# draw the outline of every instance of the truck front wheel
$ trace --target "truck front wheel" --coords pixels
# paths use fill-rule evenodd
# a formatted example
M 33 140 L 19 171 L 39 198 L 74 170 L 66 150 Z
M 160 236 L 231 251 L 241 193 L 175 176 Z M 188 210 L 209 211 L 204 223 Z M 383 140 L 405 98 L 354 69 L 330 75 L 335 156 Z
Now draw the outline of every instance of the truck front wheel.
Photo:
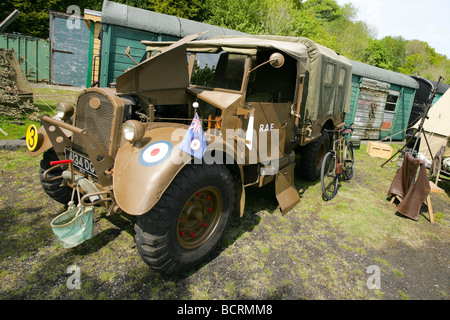
M 67 205 L 70 200 L 71 200 L 72 190 L 70 187 L 64 186 L 62 184 L 62 178 L 48 181 L 43 179 L 43 175 L 45 171 L 51 167 L 50 164 L 51 161 L 59 160 L 53 148 L 44 152 L 43 158 L 40 162 L 39 174 L 41 183 L 42 186 L 47 195 L 57 202 Z M 61 175 L 63 171 L 62 169 L 58 168 L 49 173 L 48 178 L 54 178 Z
M 190 270 L 207 258 L 213 251 L 222 237 L 234 209 L 235 197 L 235 185 L 231 174 L 225 166 L 219 165 L 186 165 L 175 178 L 157 203 L 148 213 L 137 217 L 137 222 L 135 226 L 137 247 L 142 258 L 151 268 L 168 275 L 175 275 L 184 273 Z

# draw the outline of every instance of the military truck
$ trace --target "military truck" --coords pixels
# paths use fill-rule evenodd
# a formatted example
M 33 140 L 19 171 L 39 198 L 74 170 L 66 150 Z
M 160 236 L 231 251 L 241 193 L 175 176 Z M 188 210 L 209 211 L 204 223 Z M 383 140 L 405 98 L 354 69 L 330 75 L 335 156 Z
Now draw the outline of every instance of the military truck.
M 40 165 L 40 179 L 45 192 L 55 200 L 65 204 L 70 200 L 75 180 L 81 188 L 83 205 L 104 205 L 108 214 L 123 213 L 136 216 L 135 238 L 141 258 L 152 268 L 166 274 L 180 274 L 192 269 L 212 253 L 224 232 L 233 213 L 243 216 L 246 188 L 275 183 L 275 195 L 283 215 L 298 204 L 300 199 L 294 184 L 294 169 L 297 157 L 303 177 L 315 180 L 319 174 L 320 162 L 328 148 L 329 138 L 323 129 L 336 129 L 344 126 L 344 115 L 350 101 L 351 65 L 348 59 L 306 38 L 269 36 L 224 37 L 197 41 L 198 34 L 173 42 L 141 42 L 147 47 L 148 57 L 116 78 L 115 88 L 88 87 L 78 95 L 75 106 L 67 103 L 58 104 L 56 117 L 42 116 L 41 125 L 29 148 L 29 156 L 43 155 Z M 178 148 L 196 116 L 207 146 L 200 160 Z M 54 160 L 61 160 L 57 166 L 49 165 Z M 65 165 L 65 159 L 72 159 Z

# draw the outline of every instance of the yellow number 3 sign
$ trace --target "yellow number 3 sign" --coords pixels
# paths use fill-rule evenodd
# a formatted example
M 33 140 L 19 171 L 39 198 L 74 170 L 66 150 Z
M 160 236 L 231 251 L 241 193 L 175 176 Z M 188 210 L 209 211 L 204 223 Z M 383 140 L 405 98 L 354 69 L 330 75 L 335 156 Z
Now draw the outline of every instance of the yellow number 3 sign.
M 26 143 L 27 147 L 30 151 L 34 151 L 36 148 L 38 144 L 38 131 L 34 125 L 30 125 L 27 129 L 26 134 Z

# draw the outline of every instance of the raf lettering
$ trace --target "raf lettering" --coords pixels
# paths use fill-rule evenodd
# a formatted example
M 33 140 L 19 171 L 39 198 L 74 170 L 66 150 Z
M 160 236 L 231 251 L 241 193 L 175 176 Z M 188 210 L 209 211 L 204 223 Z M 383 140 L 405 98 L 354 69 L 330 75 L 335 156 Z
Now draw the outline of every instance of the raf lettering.
M 272 124 L 260 124 L 259 131 L 259 132 L 263 132 L 272 131 L 274 127 L 274 123 L 270 123 Z

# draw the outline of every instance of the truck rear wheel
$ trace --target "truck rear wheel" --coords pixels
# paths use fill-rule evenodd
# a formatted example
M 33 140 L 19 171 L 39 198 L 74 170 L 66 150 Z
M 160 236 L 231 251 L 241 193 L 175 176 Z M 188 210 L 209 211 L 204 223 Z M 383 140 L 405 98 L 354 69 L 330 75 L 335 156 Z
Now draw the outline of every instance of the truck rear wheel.
M 316 181 L 320 177 L 321 165 L 325 155 L 328 151 L 329 145 L 329 136 L 326 131 L 322 131 L 322 135 L 318 139 L 302 148 L 301 152 L 300 165 L 299 169 L 302 176 L 308 180 L 312 181 Z
M 40 166 L 39 171 L 40 181 L 43 188 L 47 195 L 57 202 L 67 205 L 71 199 L 72 193 L 72 189 L 66 186 L 61 186 L 62 182 L 62 178 L 52 181 L 43 181 L 43 174 L 46 170 L 50 168 L 50 162 L 52 161 L 59 160 L 53 148 L 44 152 L 43 158 L 40 162 Z M 63 170 L 61 169 L 55 169 L 47 175 L 48 178 L 52 178 L 61 175 Z
M 231 173 L 224 165 L 186 165 L 175 178 L 156 205 L 148 213 L 137 217 L 137 222 L 135 226 L 137 247 L 142 259 L 152 268 L 168 275 L 175 275 L 187 272 L 207 258 L 213 251 L 222 237 L 234 209 L 235 197 L 235 186 Z

